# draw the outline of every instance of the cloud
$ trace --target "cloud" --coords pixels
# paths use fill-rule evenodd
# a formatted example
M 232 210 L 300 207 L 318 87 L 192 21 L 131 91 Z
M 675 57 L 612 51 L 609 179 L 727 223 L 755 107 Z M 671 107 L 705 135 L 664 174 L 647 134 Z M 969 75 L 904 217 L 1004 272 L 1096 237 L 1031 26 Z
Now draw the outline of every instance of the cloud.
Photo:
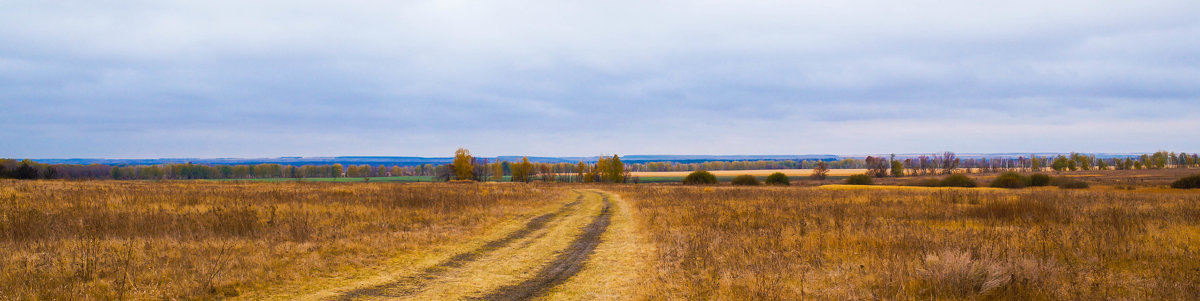
M 0 104 L 7 114 L 0 127 L 0 145 L 0 157 L 202 157 L 309 155 L 441 155 L 462 145 L 484 155 L 592 155 L 596 153 L 725 154 L 854 153 L 885 151 L 1152 151 L 1158 148 L 1197 149 L 1200 144 L 1171 137 L 1162 126 L 1181 132 L 1200 130 L 1192 118 L 1200 113 L 1200 30 L 1200 4 L 1188 1 L 947 3 L 943 1 L 812 1 L 598 1 L 585 3 L 548 1 L 359 1 L 340 3 L 300 1 L 173 1 L 101 3 L 77 1 L 10 3 L 0 14 Z M 1000 144 L 998 137 L 1027 142 Z

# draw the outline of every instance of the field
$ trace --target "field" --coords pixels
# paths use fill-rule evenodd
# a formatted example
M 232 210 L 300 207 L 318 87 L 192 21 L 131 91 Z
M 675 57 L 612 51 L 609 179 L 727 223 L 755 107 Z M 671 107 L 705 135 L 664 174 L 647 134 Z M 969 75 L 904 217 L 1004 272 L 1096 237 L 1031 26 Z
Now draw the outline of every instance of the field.
M 662 296 L 668 299 L 796 300 L 803 299 L 957 299 L 994 298 L 1024 300 L 1099 299 L 1196 299 L 1200 291 L 1200 192 L 1098 192 L 1049 189 L 1009 190 L 906 187 L 902 189 L 675 187 L 628 186 L 614 191 L 632 201 L 640 223 L 657 250 L 643 296 Z
M 493 185 L 458 186 L 418 184 L 261 183 L 96 181 L 90 182 L 31 181 L 3 181 L 0 187 L 0 248 L 7 251 L 0 255 L 0 299 L 58 300 L 87 299 L 167 299 L 224 298 L 284 285 L 300 291 L 309 287 L 288 285 L 300 280 L 322 280 L 305 286 L 319 286 L 321 281 L 346 278 L 369 272 L 361 267 L 386 266 L 405 256 L 427 256 L 439 249 L 453 250 L 490 229 L 503 230 L 534 214 L 558 207 L 558 201 L 567 196 L 564 189 Z
M 1049 187 L 1020 189 L 834 185 L 832 180 L 788 187 L 687 186 L 675 184 L 374 183 L 220 181 L 0 181 L 0 261 L 0 300 L 197 299 L 303 300 L 393 299 L 604 300 L 993 299 L 1048 300 L 1071 299 L 1198 299 L 1200 284 L 1200 190 L 1165 189 L 1169 180 L 1196 170 L 1074 172 L 1057 175 L 1082 179 L 1092 184 L 1090 189 L 1068 190 Z M 921 178 L 881 179 L 884 184 L 904 184 Z M 995 175 L 971 174 L 982 183 Z
M 259 182 L 433 182 L 433 176 L 394 176 L 392 177 L 371 177 L 367 178 L 363 177 L 315 178 L 263 178 L 241 179 L 221 179 L 212 181 L 236 181 Z
M 719 177 L 724 176 L 733 177 L 739 175 L 749 174 L 750 175 L 764 177 L 776 172 L 781 172 L 790 177 L 809 177 L 812 173 L 812 169 L 765 169 L 761 170 L 714 170 L 709 172 Z M 667 172 L 631 172 L 630 175 L 637 177 L 674 177 L 683 178 L 692 171 L 669 171 Z M 827 175 L 842 177 L 857 174 L 862 174 L 866 172 L 866 169 L 830 169 Z
M 865 173 L 866 169 L 830 169 L 827 175 L 827 180 L 822 181 L 808 180 L 813 170 L 809 169 L 765 169 L 761 170 L 717 170 L 709 172 L 715 175 L 720 182 L 728 182 L 738 175 L 750 175 L 755 176 L 762 180 L 772 173 L 778 172 L 782 172 L 794 181 L 804 180 L 806 184 L 812 185 L 833 183 L 851 175 Z M 677 183 L 682 181 L 691 171 L 672 171 L 668 172 L 631 172 L 630 177 L 637 177 L 637 183 Z

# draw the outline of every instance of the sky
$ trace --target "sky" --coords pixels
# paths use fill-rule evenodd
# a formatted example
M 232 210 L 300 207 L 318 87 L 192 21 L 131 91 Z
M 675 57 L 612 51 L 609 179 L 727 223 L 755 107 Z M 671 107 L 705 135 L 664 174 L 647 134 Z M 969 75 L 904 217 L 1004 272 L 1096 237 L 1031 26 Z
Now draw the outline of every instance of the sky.
M 520 1 L 0 1 L 0 157 L 37 158 L 277 157 L 282 156 L 449 156 L 461 146 L 477 155 L 585 156 L 601 154 L 855 154 L 956 152 L 1200 152 L 1200 1 L 1184 1 Z

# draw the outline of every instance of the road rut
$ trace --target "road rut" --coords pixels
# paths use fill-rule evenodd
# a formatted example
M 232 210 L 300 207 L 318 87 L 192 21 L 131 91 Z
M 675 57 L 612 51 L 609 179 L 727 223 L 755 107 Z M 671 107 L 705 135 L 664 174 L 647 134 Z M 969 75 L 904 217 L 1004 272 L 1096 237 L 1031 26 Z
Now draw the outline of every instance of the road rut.
M 538 216 L 527 222 L 522 228 L 511 233 L 502 238 L 488 242 L 476 249 L 456 255 L 444 261 L 425 269 L 419 274 L 405 277 L 383 284 L 354 290 L 333 298 L 330 300 L 352 300 L 362 298 L 399 298 L 411 295 L 425 287 L 429 281 L 436 279 L 441 275 L 453 269 L 460 267 L 481 257 L 491 252 L 505 247 L 513 242 L 526 237 L 532 233 L 545 227 L 551 220 L 564 214 L 583 202 L 584 195 L 580 193 L 576 200 L 565 205 L 557 211 Z
M 568 248 L 561 253 L 548 265 L 541 270 L 532 278 L 518 284 L 502 287 L 482 297 L 475 299 L 482 300 L 526 300 L 538 297 L 546 293 L 550 289 L 565 282 L 577 273 L 582 270 L 587 260 L 601 242 L 600 238 L 607 229 L 611 221 L 611 204 L 608 195 L 602 194 L 604 206 L 599 215 L 588 225 L 584 228 L 584 232 L 575 239 Z

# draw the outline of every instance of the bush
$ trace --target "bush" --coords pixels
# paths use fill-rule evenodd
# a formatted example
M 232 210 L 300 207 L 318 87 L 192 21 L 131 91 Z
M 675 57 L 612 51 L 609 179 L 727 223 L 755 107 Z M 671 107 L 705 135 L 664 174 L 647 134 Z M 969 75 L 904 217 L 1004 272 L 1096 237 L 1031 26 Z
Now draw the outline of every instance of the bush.
M 1005 188 L 1022 188 L 1028 186 L 1030 180 L 1026 177 L 1018 173 L 1014 172 L 1005 172 L 1000 175 L 991 183 L 990 187 Z
M 845 184 L 852 185 L 870 185 L 874 182 L 870 176 L 863 174 L 859 174 L 857 175 L 852 175 L 845 179 Z
M 754 186 L 761 185 L 757 178 L 751 175 L 739 175 L 732 180 L 732 185 L 745 186 Z
M 1171 188 L 1183 189 L 1187 189 L 1200 188 L 1200 174 L 1196 174 L 1178 179 L 1171 184 Z
M 934 178 L 928 178 L 912 183 L 911 185 L 915 186 L 932 187 L 939 187 L 942 185 L 942 181 L 940 179 Z
M 790 185 L 790 180 L 786 175 L 781 172 L 777 172 L 768 176 L 764 182 L 768 185 Z
M 1045 174 L 1038 173 L 1030 176 L 1030 186 L 1048 186 L 1050 183 L 1051 177 Z
M 970 178 L 964 175 L 958 174 L 948 176 L 940 181 L 940 186 L 945 187 L 976 187 L 978 186 L 977 182 Z
M 1071 179 L 1064 179 L 1058 181 L 1057 186 L 1062 189 L 1084 189 L 1089 188 L 1089 184 L 1083 181 Z
M 683 181 L 684 184 L 690 184 L 694 185 L 699 184 L 717 184 L 717 178 L 712 173 L 702 170 L 690 173 L 686 176 Z

